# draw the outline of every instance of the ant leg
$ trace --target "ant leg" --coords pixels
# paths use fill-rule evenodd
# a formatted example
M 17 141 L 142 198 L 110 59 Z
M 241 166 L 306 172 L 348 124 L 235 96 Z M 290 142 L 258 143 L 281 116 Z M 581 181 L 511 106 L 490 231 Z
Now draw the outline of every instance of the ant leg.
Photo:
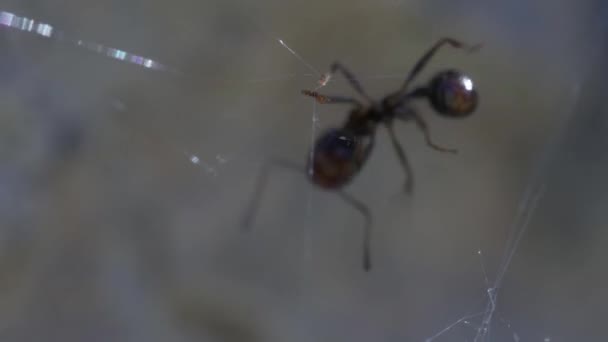
M 366 205 L 347 193 L 343 191 L 337 191 L 338 195 L 346 202 L 352 206 L 364 216 L 365 222 L 363 233 L 364 233 L 363 240 L 363 267 L 366 272 L 371 269 L 371 249 L 370 245 L 371 241 L 371 235 L 372 217 L 370 212 Z
M 348 80 L 350 84 L 358 93 L 369 101 L 372 101 L 369 95 L 366 93 L 358 80 L 351 71 L 342 64 L 338 62 L 334 62 L 331 66 L 330 71 L 330 78 L 335 72 L 340 71 L 344 77 Z
M 469 45 L 457 40 L 450 38 L 442 38 L 437 41 L 418 61 L 412 69 L 409 74 L 404 84 L 401 89 L 401 93 L 405 91 L 409 85 L 418 74 L 426 65 L 433 56 L 443 45 L 447 44 L 455 48 L 460 48 L 464 49 L 468 52 L 473 52 L 481 48 L 482 44 Z
M 427 124 L 422 117 L 414 113 L 412 116 L 416 123 L 419 129 L 421 129 L 425 137 L 427 145 L 436 150 L 441 152 L 454 153 L 454 154 L 459 153 L 457 149 L 443 147 L 434 143 L 431 138 L 429 129 Z
M 242 228 L 246 231 L 250 230 L 253 219 L 258 210 L 262 192 L 266 185 L 271 167 L 276 166 L 291 170 L 300 173 L 302 172 L 301 165 L 289 161 L 276 159 L 265 163 L 257 179 L 254 192 L 244 216 Z M 370 246 L 372 219 L 369 209 L 361 202 L 350 195 L 342 191 L 337 191 L 338 195 L 346 202 L 351 205 L 362 214 L 365 220 L 363 243 L 363 269 L 368 272 L 371 268 Z
M 302 172 L 302 166 L 294 162 L 278 159 L 274 159 L 264 163 L 256 181 L 256 184 L 253 195 L 243 217 L 242 228 L 245 232 L 251 229 L 253 219 L 259 208 L 262 193 L 268 180 L 268 176 L 272 167 L 278 167 L 300 173 Z
M 405 152 L 397 138 L 397 137 L 394 131 L 392 123 L 387 123 L 386 125 L 391 141 L 399 159 L 401 165 L 403 169 L 405 174 L 404 191 L 409 194 L 411 194 L 413 189 L 413 172 L 406 156 Z
M 321 104 L 336 103 L 350 103 L 355 104 L 359 106 L 362 106 L 360 102 L 353 98 L 344 97 L 336 96 L 328 96 L 320 94 L 315 91 L 305 90 L 301 90 L 302 94 L 308 96 L 315 98 L 317 102 Z

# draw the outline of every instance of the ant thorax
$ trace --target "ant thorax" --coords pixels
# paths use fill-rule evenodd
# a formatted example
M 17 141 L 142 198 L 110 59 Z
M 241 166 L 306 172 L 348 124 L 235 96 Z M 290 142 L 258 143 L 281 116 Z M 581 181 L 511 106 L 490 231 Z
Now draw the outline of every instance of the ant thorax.
M 411 102 L 407 100 L 407 102 L 402 104 L 401 106 L 394 108 L 392 114 L 393 117 L 402 121 L 408 121 L 413 119 L 416 114 L 416 112 L 415 108 Z
M 344 124 L 342 129 L 349 131 L 358 136 L 367 135 L 373 134 L 376 128 L 382 117 L 380 112 L 375 111 L 371 108 L 360 108 L 355 109 L 351 111 Z

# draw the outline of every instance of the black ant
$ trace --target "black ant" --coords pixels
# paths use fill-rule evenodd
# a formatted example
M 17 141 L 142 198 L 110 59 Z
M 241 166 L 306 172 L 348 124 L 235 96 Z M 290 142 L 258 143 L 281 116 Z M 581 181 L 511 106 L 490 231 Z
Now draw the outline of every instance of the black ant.
M 456 149 L 441 147 L 433 142 L 426 122 L 410 105 L 410 101 L 421 98 L 427 99 L 438 114 L 453 118 L 463 118 L 473 113 L 477 107 L 478 96 L 471 79 L 458 71 L 451 69 L 438 72 L 427 85 L 409 90 L 410 84 L 439 48 L 447 44 L 455 48 L 461 48 L 471 52 L 477 50 L 481 45 L 470 46 L 452 38 L 444 38 L 437 41 L 419 60 L 414 66 L 400 89 L 378 101 L 374 101 L 364 90 L 356 78 L 348 69 L 338 62 L 331 64 L 329 78 L 337 71 L 341 72 L 358 94 L 365 99 L 366 105 L 353 97 L 330 96 L 322 95 L 315 91 L 303 90 L 302 94 L 315 98 L 320 104 L 337 103 L 346 103 L 355 105 L 342 127 L 329 129 L 317 139 L 308 162 L 309 178 L 313 183 L 321 188 L 334 191 L 344 200 L 360 212 L 365 218 L 363 245 L 363 268 L 368 272 L 371 268 L 370 241 L 372 217 L 367 207 L 361 202 L 342 190 L 358 174 L 373 150 L 376 130 L 380 124 L 386 126 L 393 146 L 406 175 L 404 187 L 407 194 L 413 191 L 413 173 L 404 151 L 396 137 L 393 126 L 395 119 L 402 121 L 413 120 L 424 135 L 427 145 L 440 152 L 457 153 Z M 261 171 L 253 197 L 245 217 L 245 227 L 249 227 L 268 176 L 269 166 L 275 165 L 301 172 L 301 165 L 283 160 L 274 160 Z

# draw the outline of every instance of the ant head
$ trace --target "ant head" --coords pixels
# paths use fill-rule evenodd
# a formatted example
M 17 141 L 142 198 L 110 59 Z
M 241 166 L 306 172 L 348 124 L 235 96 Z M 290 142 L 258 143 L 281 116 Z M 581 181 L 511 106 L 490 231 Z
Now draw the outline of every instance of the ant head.
M 437 74 L 431 81 L 429 87 L 429 97 L 431 104 L 438 113 L 446 117 L 459 118 L 466 117 L 474 112 L 478 103 L 478 95 L 474 87 L 472 80 L 467 76 L 455 70 L 445 70 Z

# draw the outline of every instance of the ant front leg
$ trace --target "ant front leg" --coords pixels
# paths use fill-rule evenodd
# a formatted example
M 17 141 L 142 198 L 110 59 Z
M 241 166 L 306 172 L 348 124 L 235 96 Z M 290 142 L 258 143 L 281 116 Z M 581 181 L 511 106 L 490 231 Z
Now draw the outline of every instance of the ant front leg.
M 473 52 L 481 48 L 482 44 L 470 45 L 464 43 L 455 39 L 451 38 L 442 38 L 435 43 L 417 62 L 410 72 L 404 84 L 401 89 L 401 92 L 405 92 L 410 84 L 414 79 L 441 47 L 447 44 L 455 48 L 459 48 L 464 49 L 469 52 Z
M 273 167 L 278 167 L 296 172 L 297 173 L 302 173 L 302 166 L 294 162 L 286 161 L 287 160 L 274 159 L 264 163 L 256 181 L 254 192 L 243 217 L 242 226 L 242 231 L 249 231 L 251 228 L 253 220 L 258 211 L 261 200 L 262 193 L 266 186 L 268 181 L 268 177 Z
M 394 149 L 399 159 L 401 165 L 405 174 L 404 190 L 407 194 L 411 194 L 413 191 L 413 172 L 406 155 L 405 152 L 397 138 L 396 134 L 395 134 L 392 122 L 386 124 L 387 129 Z
M 440 152 L 452 153 L 454 154 L 459 153 L 457 149 L 443 147 L 433 142 L 431 138 L 429 129 L 426 121 L 416 113 L 413 113 L 412 116 L 416 123 L 418 127 L 423 133 L 425 137 L 426 142 L 428 146 Z

